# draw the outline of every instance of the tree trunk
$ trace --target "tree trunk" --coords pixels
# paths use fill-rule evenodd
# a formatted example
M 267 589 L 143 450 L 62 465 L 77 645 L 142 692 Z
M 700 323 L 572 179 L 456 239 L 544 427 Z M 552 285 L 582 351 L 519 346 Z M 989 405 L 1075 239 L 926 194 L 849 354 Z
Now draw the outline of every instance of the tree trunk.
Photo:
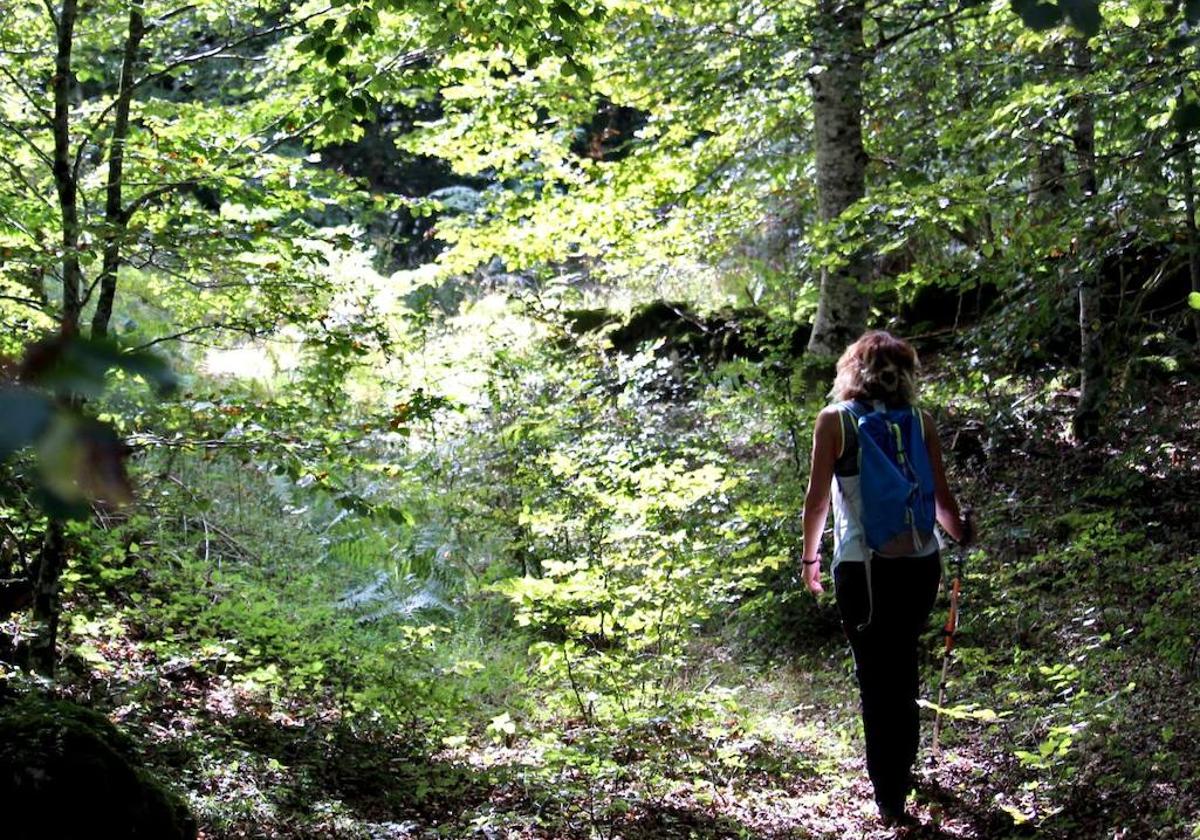
M 55 74 L 50 83 L 54 102 L 53 125 L 54 148 L 53 171 L 61 218 L 63 304 L 60 319 L 60 331 L 67 336 L 78 334 L 82 304 L 82 275 L 78 252 L 80 229 L 78 214 L 78 187 L 71 157 L 70 132 L 70 101 L 72 52 L 78 0 L 63 0 L 55 25 L 56 36 Z M 46 677 L 52 677 L 54 672 L 59 610 L 59 581 L 67 556 L 65 524 L 61 518 L 50 516 L 34 578 L 33 615 L 36 631 L 30 642 L 30 661 L 35 670 Z
M 1163 219 L 1170 216 L 1169 197 L 1171 193 L 1170 179 L 1164 170 L 1163 135 L 1158 131 L 1153 131 L 1147 135 L 1137 162 L 1137 180 L 1145 191 L 1142 207 L 1142 214 L 1147 218 Z
M 70 119 L 71 59 L 78 0 L 64 0 L 56 22 L 57 40 L 54 75 L 51 82 L 54 103 L 53 124 L 54 149 L 53 158 L 53 170 L 62 224 L 61 232 L 63 303 L 60 325 L 64 334 L 77 334 L 82 303 L 82 276 L 78 253 L 80 231 L 76 174 L 72 166 L 70 140 Z
M 1036 163 L 1031 176 L 1028 200 L 1030 205 L 1058 204 L 1066 194 L 1066 170 L 1064 149 L 1057 136 L 1039 126 L 1035 128 L 1034 147 L 1031 151 Z M 1044 79 L 1048 81 L 1056 80 L 1064 62 L 1062 46 L 1056 43 L 1044 48 L 1039 56 Z
M 1031 179 L 1029 195 L 1029 203 L 1035 205 L 1053 204 L 1061 200 L 1065 193 L 1065 165 L 1063 148 L 1055 141 L 1042 139 L 1037 144 L 1036 153 L 1036 164 Z
M 1101 412 L 1108 390 L 1108 369 L 1103 315 L 1101 311 L 1102 294 L 1100 276 L 1082 251 L 1089 248 L 1094 229 L 1093 217 L 1089 214 L 1082 232 L 1081 253 L 1077 256 L 1081 264 L 1076 276 L 1080 335 L 1081 364 L 1080 397 L 1073 420 L 1073 432 L 1077 441 L 1085 443 L 1093 439 L 1099 432 Z M 1073 136 L 1074 151 L 1078 161 L 1082 201 L 1087 205 L 1093 203 L 1097 190 L 1094 111 L 1089 97 L 1085 94 L 1075 100 L 1076 126 Z M 1072 54 L 1076 73 L 1084 77 L 1091 72 L 1091 50 L 1082 38 L 1073 43 Z
M 954 17 L 949 17 L 946 22 L 947 38 L 953 58 L 956 90 L 956 100 L 963 113 L 967 113 L 974 107 L 979 88 L 978 79 L 968 67 L 963 59 L 958 36 L 958 30 Z M 992 215 L 990 209 L 986 206 L 982 208 L 977 239 L 979 243 L 994 242 Z M 974 155 L 973 170 L 980 176 L 987 176 L 988 168 L 982 156 Z M 959 295 L 960 305 L 963 293 L 960 289 Z
M 818 214 L 823 223 L 835 220 L 849 206 L 864 197 L 866 157 L 862 138 L 862 79 L 865 48 L 863 37 L 864 0 L 820 0 L 816 11 L 814 65 L 809 74 L 813 95 Z M 826 357 L 837 356 L 865 328 L 868 306 L 864 283 L 867 277 L 868 261 L 863 253 L 854 253 L 843 266 L 822 269 L 818 307 L 808 347 L 810 353 Z
M 121 244 L 127 228 L 128 215 L 123 205 L 122 185 L 125 150 L 129 129 L 129 117 L 134 91 L 134 75 L 140 46 L 145 30 L 141 4 L 135 3 L 130 8 L 127 35 L 124 47 L 122 67 L 114 113 L 112 136 L 110 140 L 106 194 L 104 246 L 102 267 L 98 283 L 99 293 L 91 324 L 92 338 L 102 338 L 107 336 L 116 291 L 117 275 L 121 262 Z
M 59 592 L 59 581 L 66 564 L 67 552 L 64 520 L 52 516 L 48 523 L 37 565 L 33 591 L 33 616 L 36 632 L 29 644 L 29 660 L 32 667 L 37 673 L 51 679 L 55 671 L 57 634 L 60 613 Z

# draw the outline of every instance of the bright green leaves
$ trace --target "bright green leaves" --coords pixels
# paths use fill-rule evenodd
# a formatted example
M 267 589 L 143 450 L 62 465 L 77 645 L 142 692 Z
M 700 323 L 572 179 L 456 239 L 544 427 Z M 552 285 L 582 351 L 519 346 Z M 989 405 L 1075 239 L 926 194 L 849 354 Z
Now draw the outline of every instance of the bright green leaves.
M 940 706 L 933 702 L 922 699 L 917 701 L 918 706 L 932 710 L 941 715 L 952 720 L 975 721 L 986 724 L 996 722 L 1010 716 L 1013 712 L 1007 711 L 998 712 L 990 708 L 980 708 L 978 704 L 970 703 L 953 706 Z
M 583 76 L 589 71 L 573 57 L 589 40 L 605 17 L 604 6 L 590 0 L 511 0 L 449 4 L 427 0 L 411 2 L 383 0 L 375 2 L 345 2 L 339 8 L 351 10 L 341 21 L 333 17 L 324 18 L 296 46 L 302 52 L 316 54 L 329 68 L 339 67 L 356 46 L 368 50 L 399 37 L 420 32 L 419 49 L 450 55 L 471 50 L 499 48 L 519 57 L 531 69 L 547 59 L 564 59 L 572 74 Z
M 1200 292 L 1190 292 L 1188 296 L 1188 305 L 1193 309 L 1200 310 Z
M 492 718 L 487 727 L 487 732 L 492 739 L 499 743 L 510 743 L 517 730 L 516 724 L 508 713 L 506 712 Z
M 563 703 L 590 721 L 605 723 L 652 709 L 687 654 L 686 645 L 696 626 L 722 608 L 741 588 L 753 559 L 734 554 L 723 534 L 735 515 L 732 499 L 745 485 L 718 453 L 658 436 L 656 410 L 642 389 L 657 377 L 670 377 L 653 352 L 619 361 L 617 405 L 602 391 L 612 386 L 587 380 L 599 374 L 578 361 L 571 364 L 561 391 L 548 392 L 526 416 L 538 429 L 507 436 L 521 467 L 514 483 L 521 493 L 521 512 L 517 521 L 524 567 L 530 572 L 493 585 L 512 604 L 517 624 L 535 633 L 530 651 Z
M 366 38 L 375 34 L 380 24 L 379 13 L 368 5 L 353 10 L 340 24 L 336 18 L 326 17 L 294 46 L 298 52 L 315 55 L 329 67 L 336 67 L 346 58 L 352 48 Z
M 755 4 L 613 4 L 604 20 L 599 8 L 548 4 L 546 12 L 582 29 L 578 48 L 559 54 L 526 51 L 523 40 L 454 51 L 440 59 L 444 112 L 402 141 L 408 150 L 443 157 L 460 173 L 505 184 L 505 189 L 488 190 L 476 212 L 438 220 L 437 235 L 448 247 L 440 260 L 446 273 L 467 271 L 498 257 L 508 270 L 548 271 L 571 260 L 588 260 L 589 272 L 636 282 L 655 277 L 678 278 L 678 284 L 717 285 L 740 269 L 758 272 L 746 260 L 717 272 L 706 265 L 710 258 L 737 252 L 760 225 L 763 196 L 789 196 L 804 180 L 803 161 L 780 153 L 806 118 L 807 92 L 792 76 L 802 52 L 800 33 L 776 37 L 780 18 Z M 763 49 L 751 50 L 733 31 L 752 33 Z

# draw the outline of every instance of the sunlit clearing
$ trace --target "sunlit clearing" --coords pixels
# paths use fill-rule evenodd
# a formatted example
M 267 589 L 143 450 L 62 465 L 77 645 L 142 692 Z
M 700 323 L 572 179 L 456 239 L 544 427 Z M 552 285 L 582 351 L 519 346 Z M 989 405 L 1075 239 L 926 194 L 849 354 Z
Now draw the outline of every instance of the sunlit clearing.
M 260 344 L 249 344 L 238 347 L 225 349 L 215 348 L 208 351 L 201 365 L 201 370 L 210 375 L 268 382 L 282 372 L 294 367 L 297 360 L 295 351 L 288 347 L 281 351 L 276 348 Z

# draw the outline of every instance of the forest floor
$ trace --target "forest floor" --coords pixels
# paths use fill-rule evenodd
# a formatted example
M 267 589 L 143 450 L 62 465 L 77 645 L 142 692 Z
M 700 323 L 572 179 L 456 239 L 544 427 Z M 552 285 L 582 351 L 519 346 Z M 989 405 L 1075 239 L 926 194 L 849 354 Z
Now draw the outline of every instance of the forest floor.
M 86 702 L 108 707 L 124 685 L 141 684 L 141 701 L 111 708 L 112 718 L 146 742 L 148 760 L 166 779 L 189 792 L 206 838 L 726 838 L 1093 838 L 1111 840 L 1200 837 L 1200 710 L 1194 606 L 1200 587 L 1196 565 L 1200 502 L 1200 388 L 1169 376 L 1156 384 L 1146 403 L 1114 414 L 1103 445 L 1073 449 L 1064 438 L 1071 395 L 1040 390 L 945 415 L 942 433 L 959 466 L 954 478 L 981 515 L 983 543 L 967 559 L 960 644 L 953 662 L 941 757 L 930 755 L 931 710 L 923 711 L 923 743 L 913 808 L 920 825 L 897 832 L 879 826 L 861 758 L 861 733 L 849 657 L 829 595 L 789 652 L 764 656 L 719 633 L 702 641 L 705 670 L 691 680 L 728 699 L 728 716 L 716 726 L 664 719 L 601 737 L 578 720 L 559 715 L 536 730 L 501 730 L 429 745 L 409 731 L 348 725 L 331 709 L 323 717 L 306 698 L 266 702 L 197 661 L 160 661 L 134 638 L 115 634 L 92 654 L 104 667 L 74 684 L 70 693 Z M 923 647 L 926 697 L 936 698 L 944 594 Z

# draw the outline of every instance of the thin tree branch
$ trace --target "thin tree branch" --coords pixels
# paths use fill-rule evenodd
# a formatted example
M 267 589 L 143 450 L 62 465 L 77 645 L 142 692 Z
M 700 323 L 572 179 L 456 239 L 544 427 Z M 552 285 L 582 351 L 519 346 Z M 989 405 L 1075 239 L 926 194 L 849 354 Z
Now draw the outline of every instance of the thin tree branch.
M 21 183 L 26 189 L 30 195 L 40 201 L 48 207 L 53 209 L 53 204 L 26 176 L 24 172 L 11 158 L 3 157 L 2 159 L 4 164 L 14 176 L 14 179 Z
M 43 238 L 37 236 L 18 220 L 5 213 L 3 219 L 26 236 L 39 250 L 43 248 L 45 244 Z M 47 205 L 53 210 L 53 206 L 47 201 Z
M 35 144 L 32 139 L 26 136 L 21 129 L 4 119 L 0 117 L 0 126 L 13 134 L 33 151 L 33 153 L 53 171 L 54 163 L 52 157 Z
M 44 120 L 47 127 L 52 127 L 53 123 L 53 117 L 51 113 L 43 108 L 36 100 L 32 94 L 14 73 L 4 64 L 0 64 L 0 70 L 22 94 L 38 114 Z
M 165 13 L 148 23 L 147 28 L 147 32 L 151 31 L 171 19 L 179 15 L 197 8 L 197 4 L 190 3 Z
M 122 213 L 122 220 L 127 222 L 142 209 L 159 197 L 169 194 L 175 191 L 196 187 L 199 182 L 188 180 L 160 185 L 145 192 L 135 198 L 125 208 Z
M 181 67 L 201 62 L 214 57 L 220 56 L 228 51 L 256 40 L 292 30 L 315 18 L 331 12 L 334 7 L 330 5 L 290 22 L 278 24 L 265 29 L 252 32 L 216 47 L 172 60 L 158 70 L 148 74 L 133 83 L 134 90 L 150 82 L 160 78 Z
M 162 343 L 173 341 L 178 341 L 201 332 L 217 330 L 224 331 L 240 332 L 251 337 L 257 337 L 260 333 L 253 324 L 220 323 L 198 325 L 170 334 L 161 336 L 131 348 L 130 352 L 137 352 L 145 350 Z
M 105 226 L 102 267 L 97 279 L 100 293 L 91 323 L 92 338 L 106 337 L 115 299 L 117 275 L 121 261 L 121 243 L 129 218 L 123 203 L 123 175 L 126 149 L 129 133 L 129 119 L 133 92 L 131 88 L 141 42 L 146 31 L 141 0 L 135 0 L 130 6 L 112 134 L 109 144 L 108 171 L 104 217 Z
M 57 32 L 60 26 L 60 20 L 53 7 L 50 0 L 43 0 L 43 4 L 56 32 Z
M 395 57 L 377 71 L 354 87 L 353 91 L 365 90 L 371 83 L 386 73 L 406 69 L 438 54 L 442 51 L 415 49 Z M 260 153 L 267 153 L 273 151 L 284 143 L 304 136 L 322 120 L 322 116 L 316 116 L 293 131 L 275 138 L 260 149 Z M 273 127 L 283 124 L 298 110 L 305 106 L 301 104 L 291 109 L 268 126 L 245 137 L 229 151 L 227 157 L 241 151 L 252 138 L 269 131 Z
M 887 36 L 881 38 L 873 44 L 868 46 L 868 51 L 880 52 L 887 49 L 898 42 L 917 32 L 933 27 L 945 21 L 950 21 L 964 15 L 971 7 L 967 6 L 961 6 L 948 12 L 930 17 L 913 23 L 906 28 Z M 966 16 L 962 19 L 969 21 L 982 19 L 987 16 L 989 12 L 985 6 L 984 12 Z M 884 27 L 880 26 L 881 33 Z
M 52 311 L 52 308 L 47 302 L 21 296 L 5 294 L 0 294 L 0 300 L 4 300 L 19 303 L 42 312 L 47 312 Z

